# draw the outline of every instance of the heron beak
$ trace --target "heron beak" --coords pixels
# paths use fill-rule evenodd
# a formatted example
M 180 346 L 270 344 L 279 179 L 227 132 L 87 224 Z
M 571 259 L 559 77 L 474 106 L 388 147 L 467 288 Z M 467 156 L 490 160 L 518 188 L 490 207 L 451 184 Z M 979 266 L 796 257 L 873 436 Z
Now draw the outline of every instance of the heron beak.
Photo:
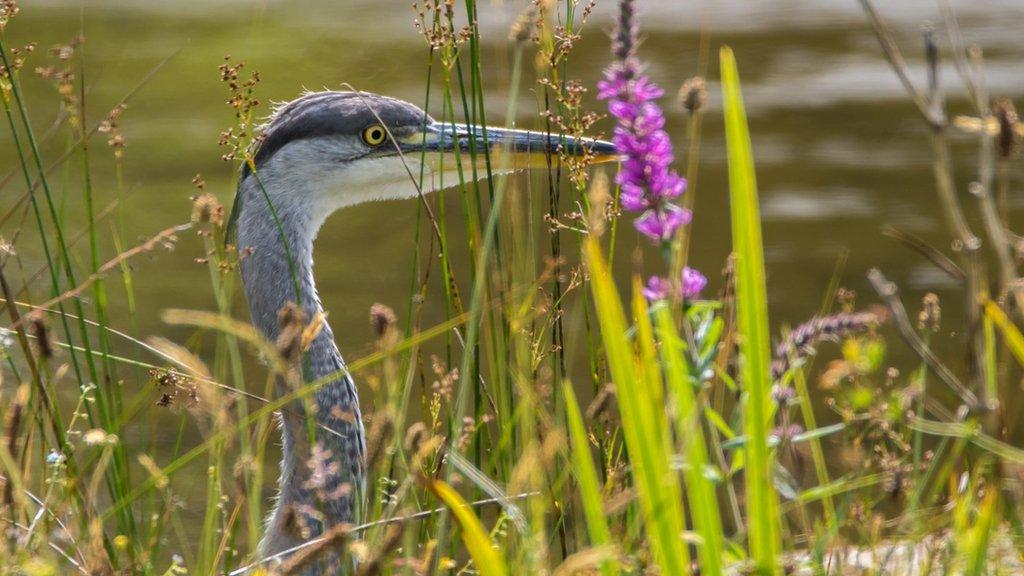
M 552 133 L 514 129 L 437 122 L 426 126 L 423 132 L 415 133 L 401 140 L 403 151 L 415 153 L 420 151 L 466 155 L 465 160 L 476 157 L 476 163 L 482 163 L 487 156 L 484 152 L 489 152 L 494 163 L 500 168 L 522 169 L 529 168 L 545 168 L 550 166 L 550 156 L 564 153 L 573 156 L 588 156 L 593 164 L 619 160 L 615 146 L 610 142 L 589 138 L 580 138 Z

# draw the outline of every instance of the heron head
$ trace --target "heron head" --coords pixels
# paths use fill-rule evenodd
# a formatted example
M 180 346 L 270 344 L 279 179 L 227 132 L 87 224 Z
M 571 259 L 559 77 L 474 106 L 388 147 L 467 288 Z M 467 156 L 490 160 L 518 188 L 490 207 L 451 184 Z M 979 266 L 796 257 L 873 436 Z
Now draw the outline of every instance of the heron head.
M 487 176 L 483 162 L 489 158 L 491 174 L 548 165 L 547 155 L 561 151 L 576 155 L 589 154 L 597 160 L 613 159 L 614 147 L 608 142 L 531 131 L 438 122 L 412 103 L 371 93 L 327 91 L 310 93 L 277 108 L 263 128 L 251 165 L 244 166 L 232 218 L 237 216 L 245 191 L 265 191 L 272 202 L 299 203 L 323 217 L 344 206 L 375 200 L 406 198 Z

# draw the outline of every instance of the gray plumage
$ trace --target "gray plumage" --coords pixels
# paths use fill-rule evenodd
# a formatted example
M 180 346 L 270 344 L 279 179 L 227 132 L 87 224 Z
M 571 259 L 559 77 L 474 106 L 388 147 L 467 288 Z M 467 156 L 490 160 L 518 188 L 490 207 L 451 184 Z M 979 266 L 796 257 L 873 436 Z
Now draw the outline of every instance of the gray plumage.
M 365 201 L 413 197 L 418 191 L 409 175 L 426 174 L 421 191 L 429 192 L 439 188 L 438 156 L 474 144 L 479 152 L 502 144 L 510 152 L 552 151 L 561 146 L 578 153 L 612 154 L 610 143 L 524 131 L 438 123 L 413 104 L 376 94 L 346 92 L 309 93 L 277 109 L 262 130 L 262 138 L 254 155 L 255 173 L 245 166 L 238 187 L 231 221 L 236 229 L 242 280 L 254 325 L 271 341 L 279 337 L 278 313 L 290 303 L 299 303 L 310 320 L 323 311 L 313 275 L 313 242 L 326 217 L 340 208 Z M 359 523 L 365 500 L 365 439 L 357 392 L 353 379 L 342 374 L 344 365 L 330 326 L 324 326 L 304 355 L 305 383 L 336 377 L 316 391 L 309 414 L 301 403 L 293 402 L 281 412 L 283 447 L 279 496 L 258 551 L 261 558 L 288 550 L 342 523 Z M 332 574 L 339 570 L 336 556 L 328 555 L 325 561 L 307 568 L 304 574 Z M 445 165 L 444 182 L 457 182 L 455 161 L 449 158 Z M 366 130 L 384 127 L 388 137 L 377 143 L 378 133 Z M 316 437 L 310 442 L 308 421 L 315 423 Z M 279 393 L 289 392 L 284 382 L 278 382 Z
M 254 157 L 257 169 L 276 152 L 290 142 L 297 140 L 324 137 L 351 135 L 354 130 L 366 127 L 380 119 L 385 125 L 399 127 L 405 130 L 413 129 L 435 121 L 414 105 L 397 99 L 365 93 L 324 91 L 311 93 L 278 107 L 262 133 L 262 140 Z M 249 174 L 249 165 L 244 165 L 243 177 Z
M 373 154 L 378 150 L 363 143 L 359 132 L 381 119 L 399 133 L 420 129 L 429 118 L 415 106 L 389 98 L 348 93 L 326 92 L 307 95 L 277 109 L 263 131 L 263 140 L 255 154 L 256 174 L 246 169 L 238 187 L 237 246 L 241 255 L 241 274 L 254 325 L 272 342 L 279 336 L 278 314 L 288 303 L 299 302 L 309 320 L 324 310 L 313 277 L 313 241 L 328 214 L 347 203 L 342 188 L 336 185 L 344 176 L 350 163 Z M 304 378 L 311 382 L 336 374 L 336 380 L 318 389 L 311 404 L 314 413 L 309 415 L 300 403 L 291 403 L 282 414 L 283 454 L 278 501 L 268 521 L 267 530 L 258 552 L 262 556 L 272 555 L 320 535 L 337 524 L 356 522 L 365 497 L 364 433 L 356 388 L 351 378 L 341 374 L 344 364 L 330 327 L 325 325 L 306 353 Z M 309 444 L 307 417 L 318 423 L 316 443 Z M 293 269 L 300 288 L 296 294 Z M 289 266 L 289 252 L 294 264 Z

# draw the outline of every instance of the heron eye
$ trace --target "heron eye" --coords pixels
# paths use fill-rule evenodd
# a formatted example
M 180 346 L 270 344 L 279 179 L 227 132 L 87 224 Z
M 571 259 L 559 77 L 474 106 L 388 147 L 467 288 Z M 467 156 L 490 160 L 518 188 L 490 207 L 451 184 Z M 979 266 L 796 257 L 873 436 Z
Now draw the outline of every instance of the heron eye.
M 378 146 L 385 142 L 387 134 L 383 126 L 376 124 L 365 128 L 361 136 L 364 143 L 370 146 Z

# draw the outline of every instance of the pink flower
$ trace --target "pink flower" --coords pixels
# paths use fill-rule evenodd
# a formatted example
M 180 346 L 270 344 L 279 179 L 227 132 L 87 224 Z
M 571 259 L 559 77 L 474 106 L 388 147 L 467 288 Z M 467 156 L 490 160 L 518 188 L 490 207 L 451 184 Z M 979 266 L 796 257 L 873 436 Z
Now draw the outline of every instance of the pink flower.
M 612 140 L 625 159 L 616 180 L 621 188 L 620 202 L 627 211 L 643 213 L 635 220 L 635 226 L 640 233 L 656 242 L 669 242 L 679 227 L 689 222 L 691 216 L 673 203 L 685 191 L 686 181 L 670 168 L 674 160 L 670 138 L 664 130 L 665 122 L 664 114 L 655 101 L 664 94 L 663 90 L 642 74 L 641 69 L 633 54 L 635 43 L 635 25 L 632 18 L 632 5 L 621 6 L 621 15 L 617 32 L 615 53 L 625 56 L 606 70 L 604 80 L 598 82 L 598 98 L 608 100 L 609 113 L 619 120 Z
M 706 286 L 708 281 L 702 273 L 695 269 L 688 267 L 684 267 L 682 274 L 682 278 L 681 285 L 684 298 L 693 298 L 699 295 Z
M 689 224 L 691 217 L 690 212 L 674 204 L 665 203 L 659 208 L 648 209 L 635 220 L 635 226 L 639 232 L 650 239 L 665 242 L 670 241 L 679 227 Z
M 680 293 L 677 293 L 685 300 L 695 299 L 705 287 L 708 280 L 698 271 L 689 267 L 684 267 L 681 276 L 679 287 Z M 652 276 L 648 280 L 643 292 L 644 297 L 651 301 L 663 300 L 669 298 L 673 293 L 673 285 L 668 279 L 658 276 Z
M 665 92 L 645 75 L 635 56 L 636 34 L 633 0 L 619 0 L 620 12 L 613 38 L 613 55 L 615 60 L 605 71 L 604 79 L 598 82 L 597 98 L 608 101 L 609 112 L 617 121 L 612 142 L 624 159 L 615 180 L 620 187 L 620 202 L 623 209 L 640 214 L 634 221 L 635 228 L 643 235 L 663 247 L 670 243 L 680 227 L 687 225 L 691 219 L 691 213 L 674 203 L 686 190 L 687 182 L 671 168 L 674 158 L 671 141 L 665 130 L 665 116 L 656 102 Z M 677 285 L 683 299 L 691 299 L 699 295 L 708 281 L 699 271 L 686 267 Z M 643 293 L 650 300 L 662 300 L 672 295 L 673 283 L 657 275 L 649 279 Z

